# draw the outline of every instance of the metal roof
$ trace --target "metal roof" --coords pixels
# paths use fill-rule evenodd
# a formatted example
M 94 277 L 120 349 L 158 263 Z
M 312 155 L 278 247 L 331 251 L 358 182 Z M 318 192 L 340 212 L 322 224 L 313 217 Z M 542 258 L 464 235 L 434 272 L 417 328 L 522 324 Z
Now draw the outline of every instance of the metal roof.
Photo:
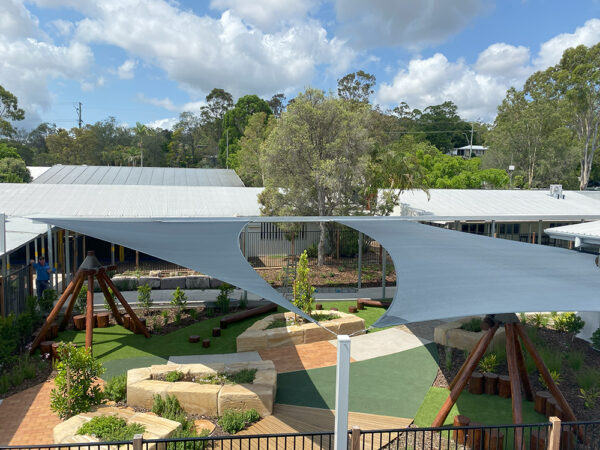
M 33 180 L 34 180 L 50 169 L 50 167 L 48 166 L 26 166 L 29 171 Z
M 403 192 L 400 196 L 400 204 L 393 210 L 393 215 L 414 216 L 458 216 L 465 220 L 486 218 L 497 220 L 518 220 L 520 216 L 524 220 L 543 220 L 600 220 L 600 203 L 596 200 L 581 194 L 577 191 L 563 191 L 564 198 L 558 199 L 550 196 L 546 190 L 479 190 L 445 189 L 430 189 L 428 194 L 419 190 Z
M 570 241 L 575 241 L 579 239 L 578 243 L 581 242 L 588 243 L 596 245 L 600 245 L 600 221 L 593 221 L 583 223 L 550 228 L 545 230 L 546 234 L 556 239 L 560 239 Z
M 257 216 L 261 214 L 257 197 L 263 188 L 231 187 L 182 186 L 100 185 L 40 184 L 0 184 L 0 211 L 10 216 L 33 217 L 37 215 L 53 215 L 75 217 L 141 217 L 145 218 L 166 217 L 218 217 Z
M 217 186 L 244 187 L 243 183 L 233 169 L 182 168 L 145 167 L 104 166 L 68 165 L 56 165 L 33 179 L 32 184 L 66 184 L 89 185 L 146 185 L 179 186 Z

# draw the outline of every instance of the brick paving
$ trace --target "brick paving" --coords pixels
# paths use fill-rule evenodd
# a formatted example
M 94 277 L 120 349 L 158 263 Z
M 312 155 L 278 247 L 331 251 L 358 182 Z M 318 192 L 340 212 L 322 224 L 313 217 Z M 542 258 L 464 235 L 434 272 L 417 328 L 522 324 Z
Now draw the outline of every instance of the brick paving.
M 0 406 L 0 445 L 28 445 L 53 443 L 53 429 L 60 421 L 57 415 L 51 411 L 49 407 L 51 390 L 54 386 L 53 380 L 49 380 L 4 399 Z

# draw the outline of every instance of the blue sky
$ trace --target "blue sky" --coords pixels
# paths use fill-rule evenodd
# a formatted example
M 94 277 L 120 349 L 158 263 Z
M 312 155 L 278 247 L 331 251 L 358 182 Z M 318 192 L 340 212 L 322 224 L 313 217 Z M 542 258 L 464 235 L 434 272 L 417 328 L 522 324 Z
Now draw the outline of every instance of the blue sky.
M 44 120 L 68 129 L 77 124 L 74 103 L 82 101 L 84 123 L 92 123 L 114 115 L 119 123 L 134 125 L 136 121 L 168 128 L 183 110 L 197 112 L 212 87 L 224 88 L 236 97 L 254 93 L 267 99 L 281 91 L 290 99 L 309 86 L 335 91 L 338 78 L 362 68 L 378 77 L 373 102 L 391 108 L 403 101 L 418 109 L 450 99 L 458 105 L 460 114 L 470 120 L 492 121 L 508 86 L 520 87 L 530 74 L 557 63 L 565 48 L 581 44 L 590 46 L 600 41 L 600 1 L 486 0 L 212 0 L 208 1 L 131 0 L 1 0 L 0 5 L 0 84 L 18 96 L 28 119 L 18 125 L 31 127 Z

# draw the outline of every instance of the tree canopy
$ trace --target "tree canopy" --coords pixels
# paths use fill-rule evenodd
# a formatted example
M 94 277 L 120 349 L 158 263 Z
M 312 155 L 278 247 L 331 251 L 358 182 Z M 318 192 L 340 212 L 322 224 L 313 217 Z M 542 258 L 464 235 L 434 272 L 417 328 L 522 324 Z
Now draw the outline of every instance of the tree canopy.
M 25 118 L 24 110 L 18 107 L 18 98 L 0 85 L 0 136 L 12 136 L 15 132 L 14 128 L 10 121 L 19 121 Z

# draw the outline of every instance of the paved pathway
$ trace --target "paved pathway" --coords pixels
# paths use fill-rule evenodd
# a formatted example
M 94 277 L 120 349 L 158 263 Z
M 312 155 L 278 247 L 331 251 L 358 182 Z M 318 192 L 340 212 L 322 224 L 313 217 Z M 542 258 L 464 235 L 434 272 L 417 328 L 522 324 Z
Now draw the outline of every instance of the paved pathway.
M 54 382 L 50 380 L 32 387 L 7 398 L 0 404 L 0 445 L 28 445 L 53 443 L 53 429 L 60 421 L 56 414 L 51 411 L 49 407 L 51 390 L 54 386 Z

